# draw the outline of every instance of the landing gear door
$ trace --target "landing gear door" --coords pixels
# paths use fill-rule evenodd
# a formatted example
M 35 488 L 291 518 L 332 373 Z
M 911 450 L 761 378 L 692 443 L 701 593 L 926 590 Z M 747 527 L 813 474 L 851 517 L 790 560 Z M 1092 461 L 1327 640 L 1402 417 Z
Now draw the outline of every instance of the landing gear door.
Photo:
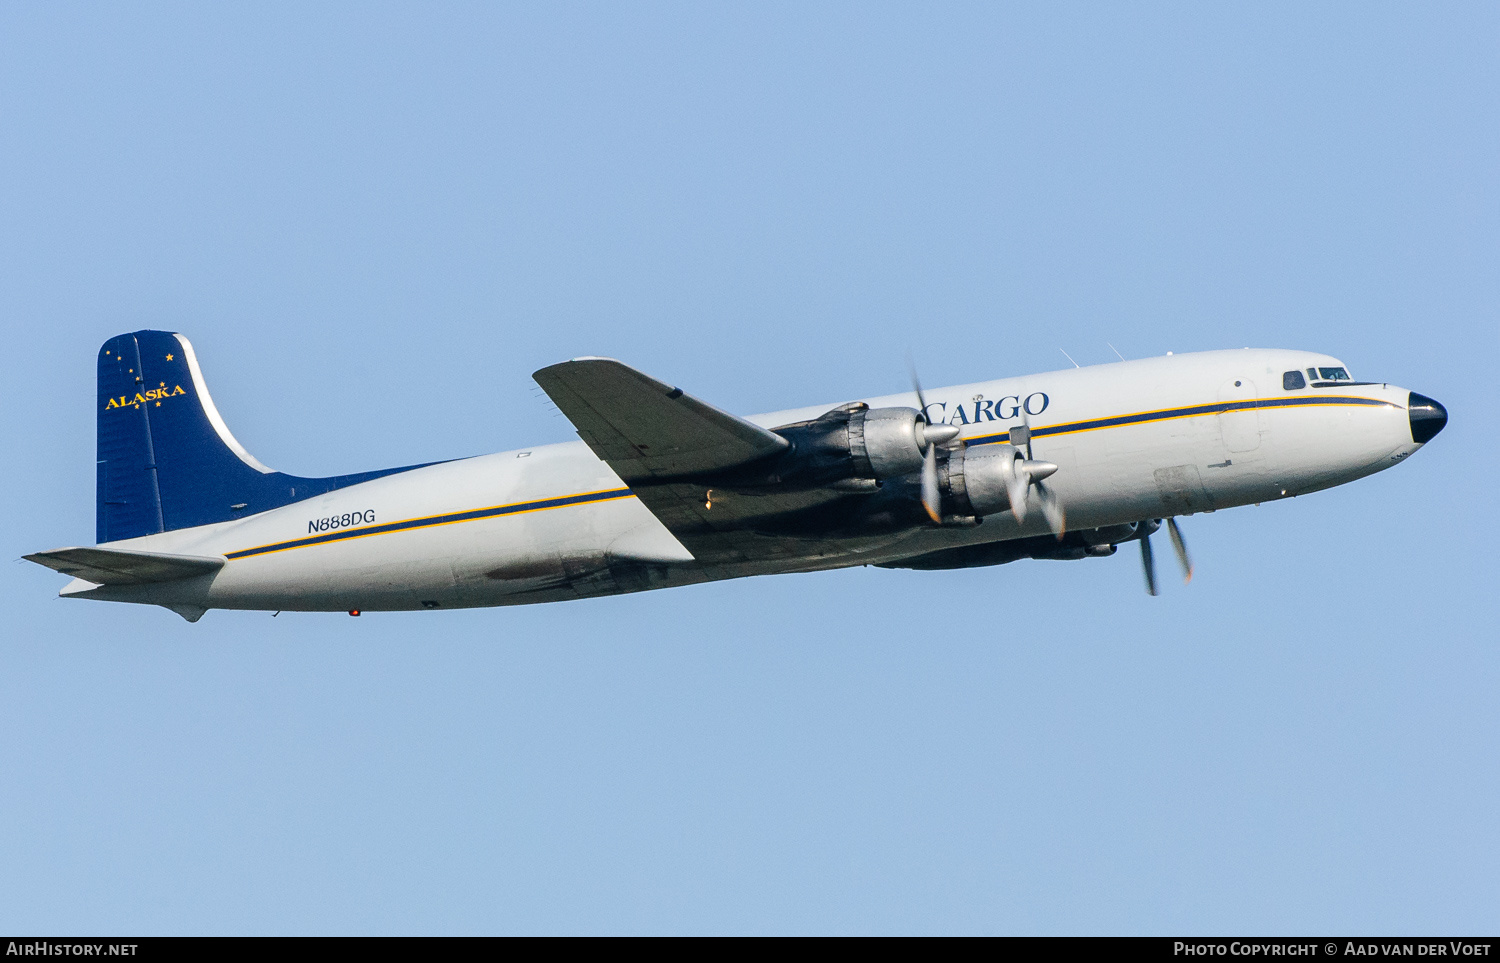
M 1254 382 L 1247 379 L 1236 379 L 1223 383 L 1218 392 L 1218 402 L 1236 406 L 1221 411 L 1217 416 L 1223 441 L 1227 450 L 1231 453 L 1251 452 L 1260 446 L 1260 419 L 1255 403 L 1259 396 Z

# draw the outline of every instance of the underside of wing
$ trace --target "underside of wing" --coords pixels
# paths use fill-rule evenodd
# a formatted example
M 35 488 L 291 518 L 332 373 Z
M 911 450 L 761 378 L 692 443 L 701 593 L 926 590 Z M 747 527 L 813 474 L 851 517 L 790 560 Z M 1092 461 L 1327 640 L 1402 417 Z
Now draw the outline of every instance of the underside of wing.
M 189 556 L 103 548 L 70 547 L 27 555 L 24 558 L 64 574 L 102 585 L 130 585 L 168 582 L 214 573 L 227 562 L 223 557 Z
M 572 423 L 588 446 L 631 487 L 638 483 L 702 475 L 734 468 L 786 451 L 790 444 L 778 435 L 714 407 L 619 362 L 601 358 L 582 358 L 543 368 L 533 374 L 536 381 Z
M 691 483 L 651 483 L 632 486 L 638 498 L 702 564 L 729 563 L 818 554 L 813 530 L 822 527 L 798 525 L 797 520 L 811 513 L 825 511 L 846 496 L 827 490 L 776 490 L 753 494 L 731 489 L 714 489 Z

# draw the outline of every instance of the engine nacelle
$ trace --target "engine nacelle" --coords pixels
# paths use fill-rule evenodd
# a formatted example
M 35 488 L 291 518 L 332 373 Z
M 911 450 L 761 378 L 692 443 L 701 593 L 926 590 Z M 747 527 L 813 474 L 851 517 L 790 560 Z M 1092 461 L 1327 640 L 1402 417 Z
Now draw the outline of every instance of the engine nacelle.
M 1024 453 L 1010 444 L 992 444 L 952 452 L 947 459 L 946 472 L 940 471 L 940 486 L 945 497 L 950 500 L 955 515 L 980 517 L 1005 511 L 1011 507 L 1006 485 L 1005 462 L 1013 464 L 1024 459 Z
M 920 470 L 929 443 L 941 445 L 957 437 L 957 426 L 926 425 L 917 409 L 901 407 L 871 409 L 862 402 L 839 407 L 812 421 L 779 427 L 775 431 L 793 443 L 793 449 L 776 471 L 780 481 L 810 484 L 829 484 L 848 479 L 880 480 L 907 475 Z
M 858 474 L 877 479 L 901 476 L 921 469 L 930 432 L 917 411 L 910 407 L 868 409 L 852 414 L 849 423 L 849 448 Z M 949 437 L 958 434 L 953 428 Z

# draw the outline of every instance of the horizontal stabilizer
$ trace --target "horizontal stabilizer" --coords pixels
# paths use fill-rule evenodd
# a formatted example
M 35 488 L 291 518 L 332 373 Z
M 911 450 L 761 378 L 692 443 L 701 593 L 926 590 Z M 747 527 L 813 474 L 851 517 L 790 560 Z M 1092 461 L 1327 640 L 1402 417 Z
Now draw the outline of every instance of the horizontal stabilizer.
M 23 556 L 24 558 L 67 575 L 104 585 L 129 585 L 168 582 L 213 573 L 227 562 L 223 557 L 188 556 L 124 550 L 83 547 L 70 547 Z
M 778 435 L 703 402 L 613 359 L 583 358 L 545 367 L 532 376 L 570 421 L 588 446 L 628 484 L 691 476 L 732 468 L 787 450 L 789 442 Z

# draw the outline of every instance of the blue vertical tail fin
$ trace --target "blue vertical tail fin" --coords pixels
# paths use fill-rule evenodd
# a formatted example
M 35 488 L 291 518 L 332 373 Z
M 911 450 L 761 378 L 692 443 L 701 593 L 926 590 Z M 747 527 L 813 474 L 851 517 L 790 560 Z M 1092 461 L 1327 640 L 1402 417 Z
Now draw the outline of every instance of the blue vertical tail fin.
M 273 471 L 254 459 L 230 433 L 209 395 L 190 342 L 179 333 L 145 330 L 113 337 L 102 346 L 98 359 L 97 486 L 96 541 L 103 543 L 240 518 L 416 466 L 324 478 L 306 478 Z

